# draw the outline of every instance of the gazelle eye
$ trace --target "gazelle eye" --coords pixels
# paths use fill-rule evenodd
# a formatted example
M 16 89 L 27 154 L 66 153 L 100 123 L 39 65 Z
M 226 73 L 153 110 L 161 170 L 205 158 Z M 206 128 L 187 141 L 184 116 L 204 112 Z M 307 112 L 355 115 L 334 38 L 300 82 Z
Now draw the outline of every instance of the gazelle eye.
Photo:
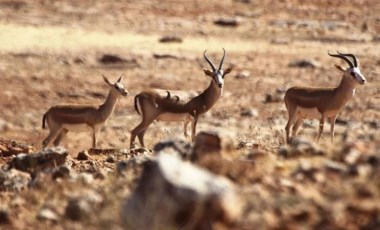
M 355 73 L 353 72 L 351 72 L 351 76 L 354 77 L 355 77 Z

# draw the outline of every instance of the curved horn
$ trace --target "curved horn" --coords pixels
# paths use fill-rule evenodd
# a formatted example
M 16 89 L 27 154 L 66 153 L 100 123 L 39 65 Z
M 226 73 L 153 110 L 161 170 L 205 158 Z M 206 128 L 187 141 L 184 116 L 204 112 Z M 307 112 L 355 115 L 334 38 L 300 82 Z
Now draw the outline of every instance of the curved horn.
M 118 80 L 116 81 L 120 83 L 122 79 L 124 74 L 122 73 Z
M 207 56 L 206 54 L 207 50 L 205 50 L 204 53 L 204 57 L 211 67 L 213 71 L 213 73 L 216 69 L 214 65 L 211 61 Z
M 336 52 L 339 54 L 345 56 L 351 57 L 353 59 L 354 63 L 353 63 L 355 67 L 358 67 L 358 63 L 357 59 L 355 55 L 349 53 L 347 54 L 341 53 L 338 51 Z
M 167 97 L 165 98 L 166 100 L 170 99 L 171 95 L 169 91 L 167 89 Z
M 225 58 L 226 54 L 225 50 L 226 49 L 222 48 L 224 53 L 222 59 L 220 63 L 219 69 L 217 70 L 222 70 L 223 68 Z
M 344 60 L 349 64 L 350 68 L 354 68 L 354 66 L 352 62 L 346 57 L 340 54 L 336 55 L 337 54 L 330 54 L 328 50 L 328 55 L 334 57 L 340 58 Z

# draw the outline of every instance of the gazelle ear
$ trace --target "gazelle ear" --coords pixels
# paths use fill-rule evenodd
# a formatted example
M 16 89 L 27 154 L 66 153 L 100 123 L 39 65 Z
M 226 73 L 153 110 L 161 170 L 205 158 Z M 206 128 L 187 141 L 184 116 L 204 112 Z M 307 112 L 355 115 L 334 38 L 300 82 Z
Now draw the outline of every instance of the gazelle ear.
M 106 77 L 103 75 L 102 74 L 103 79 L 107 84 L 108 85 L 112 85 L 112 83 L 106 78 L 108 77 Z
M 203 68 L 204 73 L 208 76 L 212 77 L 213 76 L 213 72 L 210 71 L 210 70 Z
M 228 74 L 232 71 L 232 67 L 227 68 L 224 72 L 224 76 Z
M 339 70 L 342 72 L 345 72 L 345 69 L 339 65 L 335 64 L 334 66 Z

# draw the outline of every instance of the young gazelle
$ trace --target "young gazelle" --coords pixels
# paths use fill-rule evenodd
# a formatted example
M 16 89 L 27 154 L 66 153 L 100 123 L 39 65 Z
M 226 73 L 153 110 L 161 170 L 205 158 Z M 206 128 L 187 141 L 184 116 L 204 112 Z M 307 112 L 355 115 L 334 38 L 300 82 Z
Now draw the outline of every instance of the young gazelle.
M 42 142 L 42 147 L 45 148 L 54 139 L 53 145 L 57 146 L 68 131 L 74 131 L 81 132 L 92 130 L 92 147 L 95 148 L 97 140 L 96 140 L 98 131 L 106 122 L 112 113 L 119 96 L 127 96 L 128 94 L 121 82 L 122 75 L 114 85 L 103 75 L 104 80 L 109 87 L 109 93 L 105 102 L 100 105 L 88 105 L 70 104 L 53 106 L 43 115 L 42 128 L 45 128 L 45 122 L 46 120 L 50 130 L 48 137 Z
M 204 51 L 204 57 L 210 66 L 212 70 L 203 69 L 204 73 L 211 78 L 208 88 L 198 95 L 191 98 L 184 98 L 180 91 L 171 91 L 180 100 L 168 100 L 170 94 L 166 95 L 166 91 L 154 89 L 141 92 L 135 98 L 135 110 L 141 115 L 142 119 L 141 123 L 134 128 L 131 133 L 130 148 L 132 148 L 137 135 L 141 146 L 144 147 L 144 135 L 149 125 L 155 121 L 167 121 L 178 122 L 185 121 L 185 136 L 186 134 L 186 127 L 190 120 L 192 123 L 192 132 L 191 136 L 193 141 L 195 136 L 197 123 L 200 116 L 210 110 L 217 101 L 221 97 L 224 83 L 224 77 L 233 69 L 227 68 L 224 72 L 223 67 L 226 54 L 225 50 L 223 49 L 224 53 L 218 69 L 215 67 Z
M 331 140 L 333 143 L 334 137 L 334 126 L 338 114 L 352 97 L 354 97 L 356 86 L 366 84 L 366 79 L 361 73 L 358 64 L 357 58 L 352 54 L 345 54 L 337 52 L 339 54 L 332 54 L 328 53 L 330 56 L 342 59 L 347 62 L 349 68 L 345 69 L 338 65 L 334 66 L 344 74 L 339 85 L 335 88 L 319 88 L 297 87 L 293 87 L 287 90 L 284 98 L 286 107 L 288 111 L 289 119 L 285 129 L 286 131 L 286 139 L 288 144 L 290 140 L 290 129 L 292 126 L 293 136 L 296 136 L 298 129 L 303 122 L 303 119 L 320 119 L 319 132 L 317 137 L 317 141 L 319 140 L 323 132 L 324 123 L 326 119 L 329 119 L 331 126 Z M 349 57 L 353 58 L 353 62 L 348 58 Z

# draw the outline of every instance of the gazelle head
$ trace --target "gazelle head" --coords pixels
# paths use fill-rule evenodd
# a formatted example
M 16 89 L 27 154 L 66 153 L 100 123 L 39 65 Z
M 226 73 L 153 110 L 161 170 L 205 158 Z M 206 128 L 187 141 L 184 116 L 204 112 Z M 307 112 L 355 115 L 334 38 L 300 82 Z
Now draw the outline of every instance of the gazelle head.
M 361 84 L 361 85 L 366 83 L 366 79 L 362 74 L 360 71 L 358 64 L 359 64 L 357 59 L 355 55 L 351 54 L 344 54 L 337 51 L 338 54 L 330 54 L 328 51 L 329 56 L 336 57 L 342 59 L 348 63 L 349 67 L 350 68 L 345 69 L 339 65 L 335 65 L 335 67 L 339 70 L 344 73 L 344 77 L 348 78 L 352 82 L 355 84 Z M 352 57 L 353 62 L 348 58 L 348 57 Z
M 232 68 L 228 68 L 225 70 L 223 70 L 224 61 L 226 56 L 226 53 L 223 47 L 223 51 L 224 53 L 222 59 L 220 63 L 219 68 L 215 68 L 214 64 L 212 62 L 207 56 L 206 54 L 207 50 L 204 51 L 204 57 L 205 59 L 209 64 L 212 69 L 212 71 L 211 71 L 207 69 L 203 69 L 204 73 L 208 76 L 211 77 L 219 88 L 222 88 L 224 83 L 224 76 L 231 72 Z
M 110 88 L 112 93 L 118 95 L 126 96 L 128 95 L 128 91 L 126 90 L 121 82 L 123 75 L 120 76 L 118 80 L 114 83 L 112 84 L 108 79 L 108 78 L 103 75 L 102 75 L 104 80 L 106 83 Z

